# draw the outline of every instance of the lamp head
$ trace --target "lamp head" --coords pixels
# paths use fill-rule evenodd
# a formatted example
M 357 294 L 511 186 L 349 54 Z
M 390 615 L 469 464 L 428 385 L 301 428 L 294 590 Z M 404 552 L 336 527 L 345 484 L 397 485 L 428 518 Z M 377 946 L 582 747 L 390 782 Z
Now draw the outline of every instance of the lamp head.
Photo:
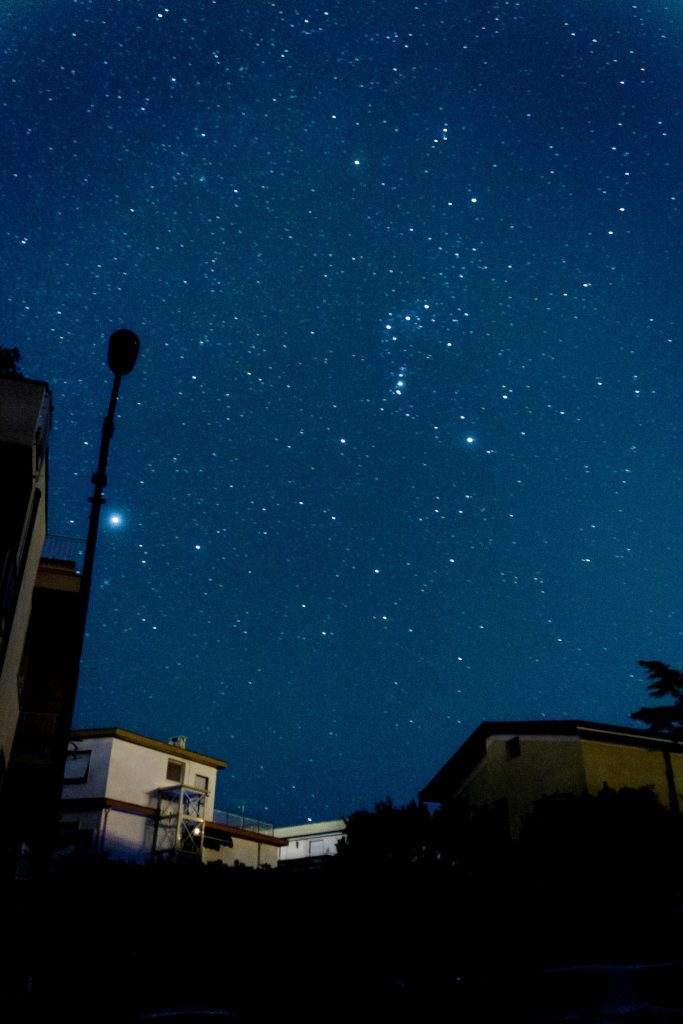
M 126 375 L 134 368 L 140 346 L 139 337 L 128 329 L 119 329 L 112 334 L 109 341 L 108 356 L 108 366 L 115 375 Z

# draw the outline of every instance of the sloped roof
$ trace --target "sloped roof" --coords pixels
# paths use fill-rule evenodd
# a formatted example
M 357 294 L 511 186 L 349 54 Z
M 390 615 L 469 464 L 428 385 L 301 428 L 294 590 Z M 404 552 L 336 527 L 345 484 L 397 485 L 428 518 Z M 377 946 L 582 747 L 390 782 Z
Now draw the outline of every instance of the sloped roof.
M 227 767 L 227 762 L 216 758 L 165 742 L 156 740 L 130 731 L 115 727 L 79 730 L 73 730 L 70 735 L 71 740 L 84 740 L 98 738 L 113 737 L 129 743 L 164 752 L 180 760 L 189 760 L 220 769 Z
M 425 802 L 440 803 L 452 796 L 476 766 L 485 756 L 487 739 L 492 736 L 566 736 L 631 746 L 668 748 L 672 746 L 674 741 L 642 729 L 578 720 L 542 720 L 482 722 L 418 795 Z

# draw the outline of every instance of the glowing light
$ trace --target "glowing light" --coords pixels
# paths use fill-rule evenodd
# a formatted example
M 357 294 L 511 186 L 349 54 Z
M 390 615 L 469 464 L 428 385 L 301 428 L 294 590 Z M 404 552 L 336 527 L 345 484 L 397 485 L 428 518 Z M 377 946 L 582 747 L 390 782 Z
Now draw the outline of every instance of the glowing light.
M 475 442 L 475 438 L 472 436 L 467 436 L 465 440 L 467 444 L 472 444 Z
M 112 513 L 109 517 L 109 524 L 114 527 L 117 527 L 123 524 L 123 516 L 117 513 Z

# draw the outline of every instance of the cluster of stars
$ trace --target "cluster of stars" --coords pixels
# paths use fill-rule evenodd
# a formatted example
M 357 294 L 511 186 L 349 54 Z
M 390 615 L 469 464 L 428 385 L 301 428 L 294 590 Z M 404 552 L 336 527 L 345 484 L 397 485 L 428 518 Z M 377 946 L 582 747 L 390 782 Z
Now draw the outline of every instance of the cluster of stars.
M 615 5 L 582 22 L 537 0 L 521 5 L 478 0 L 456 13 L 449 0 L 385 7 L 380 18 L 354 2 L 312 14 L 286 2 L 257 9 L 188 2 L 145 10 L 134 0 L 57 5 L 47 25 L 40 5 L 15 5 L 3 24 L 7 98 L 2 179 L 8 213 L 3 238 L 5 336 L 23 352 L 25 373 L 51 382 L 55 409 L 50 458 L 50 529 L 57 533 L 85 534 L 88 485 L 108 384 L 102 344 L 112 328 L 125 324 L 141 335 L 142 355 L 119 400 L 107 495 L 77 718 L 82 726 L 116 723 L 161 738 L 181 732 L 231 764 L 219 802 L 244 797 L 284 822 L 340 816 L 387 796 L 408 800 L 482 718 L 577 716 L 622 721 L 641 696 L 630 674 L 638 656 L 677 662 L 679 596 L 674 578 L 680 470 L 671 453 L 678 422 L 676 339 L 680 332 L 677 160 L 683 141 L 672 98 L 678 86 L 679 28 L 664 10 Z

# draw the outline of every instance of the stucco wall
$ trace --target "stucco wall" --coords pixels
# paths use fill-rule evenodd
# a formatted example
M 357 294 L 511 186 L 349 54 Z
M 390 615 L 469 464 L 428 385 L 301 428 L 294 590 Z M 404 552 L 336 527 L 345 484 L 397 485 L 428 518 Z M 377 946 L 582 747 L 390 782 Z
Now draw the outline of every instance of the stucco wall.
M 474 805 L 494 804 L 503 799 L 507 801 L 511 836 L 517 837 L 523 816 L 531 811 L 534 801 L 557 792 L 578 793 L 584 791 L 586 783 L 581 747 L 578 737 L 529 736 L 510 735 L 491 735 L 487 740 L 485 764 L 472 774 L 463 787 L 461 795 Z
M 172 754 L 114 739 L 106 795 L 112 798 L 156 806 L 157 789 L 173 786 L 173 782 L 167 778 L 167 766 L 170 759 L 184 764 L 184 785 L 195 786 L 197 774 L 209 778 L 209 788 L 206 804 L 206 819 L 212 818 L 216 781 L 216 769 L 188 759 L 184 751 L 180 749 Z
M 91 750 L 90 765 L 87 781 L 77 783 L 65 783 L 62 794 L 65 799 L 92 797 L 104 797 L 145 806 L 157 807 L 157 790 L 174 785 L 167 777 L 168 759 L 184 763 L 184 784 L 195 786 L 197 774 L 209 779 L 209 787 L 206 803 L 206 818 L 210 819 L 213 814 L 217 769 L 188 758 L 185 751 L 179 749 L 170 753 L 143 746 L 112 736 L 79 739 L 75 745 L 79 751 Z
M 47 460 L 43 459 L 38 478 L 35 482 L 26 511 L 26 523 L 27 527 L 36 488 L 40 493 L 40 499 L 31 536 L 26 538 L 28 544 L 24 570 L 20 583 L 4 660 L 1 667 L 0 682 L 0 749 L 4 754 L 6 764 L 9 760 L 19 715 L 19 704 L 17 682 L 31 612 L 33 589 L 46 533 L 46 514 Z M 14 552 L 15 556 L 21 561 L 21 552 Z
M 336 855 L 337 845 L 345 830 L 345 820 L 327 822 L 309 823 L 298 826 L 289 826 L 276 828 L 273 833 L 278 837 L 288 839 L 288 844 L 280 848 L 279 861 L 303 859 L 311 857 L 328 856 Z
M 64 783 L 62 793 L 63 799 L 77 799 L 103 797 L 106 792 L 106 784 L 113 742 L 113 737 L 101 738 L 70 742 L 67 755 L 67 771 L 69 767 L 69 758 L 73 753 L 90 751 L 90 758 L 87 776 L 84 780 Z
M 583 740 L 582 743 L 588 790 L 591 794 L 597 794 L 605 783 L 613 789 L 651 787 L 664 807 L 670 806 L 664 754 L 661 749 L 651 749 L 606 743 L 593 740 Z M 670 753 L 677 793 L 683 792 L 683 753 Z
M 205 849 L 203 853 L 203 863 L 219 862 L 229 866 L 233 866 L 238 863 L 251 868 L 268 867 L 276 868 L 277 864 L 278 847 L 272 845 L 235 837 L 232 847 L 221 846 L 219 850 Z

